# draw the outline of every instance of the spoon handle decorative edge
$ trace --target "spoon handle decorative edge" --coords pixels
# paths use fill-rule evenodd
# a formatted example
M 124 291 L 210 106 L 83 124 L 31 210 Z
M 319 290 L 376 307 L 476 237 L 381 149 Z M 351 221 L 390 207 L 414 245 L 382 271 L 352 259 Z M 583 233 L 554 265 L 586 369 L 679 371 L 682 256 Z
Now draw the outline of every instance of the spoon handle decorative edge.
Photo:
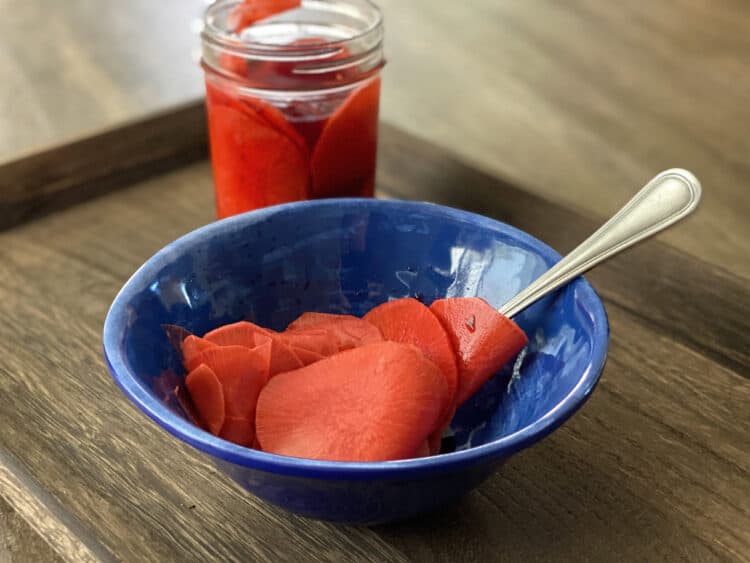
M 700 201 L 702 190 L 699 180 L 688 170 L 673 168 L 662 172 L 649 181 L 639 192 L 602 226 L 556 264 L 498 309 L 505 316 L 512 317 L 536 301 L 597 265 L 624 250 L 664 230 L 692 213 Z

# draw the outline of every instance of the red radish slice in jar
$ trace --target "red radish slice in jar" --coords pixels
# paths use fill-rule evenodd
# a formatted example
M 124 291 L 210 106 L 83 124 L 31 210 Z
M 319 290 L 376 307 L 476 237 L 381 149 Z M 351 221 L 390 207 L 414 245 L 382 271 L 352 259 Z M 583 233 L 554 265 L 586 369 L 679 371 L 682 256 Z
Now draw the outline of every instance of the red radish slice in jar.
M 308 194 L 309 168 L 307 157 L 293 141 L 273 127 L 262 117 L 226 106 L 218 105 L 209 108 L 209 130 L 213 170 L 215 183 L 223 188 L 216 193 L 217 215 L 221 218 L 240 213 L 246 210 L 291 201 L 303 200 Z
M 309 158 L 309 152 L 308 145 L 305 139 L 289 122 L 279 110 L 270 104 L 256 98 L 244 98 L 243 101 L 272 127 L 285 136 L 297 146 L 305 158 Z
M 361 193 L 364 185 L 369 185 L 375 173 L 380 78 L 376 77 L 352 92 L 350 95 L 328 120 L 320 135 L 311 157 L 312 185 L 312 195 L 319 198 L 334 197 L 343 194 L 352 194 Z
M 244 78 L 246 77 L 249 70 L 248 61 L 242 57 L 230 54 L 231 53 L 221 53 L 219 57 L 219 67 L 228 73 L 237 77 Z
M 237 5 L 228 17 L 227 23 L 227 27 L 237 33 L 257 22 L 282 12 L 300 7 L 302 0 L 245 0 L 241 4 Z

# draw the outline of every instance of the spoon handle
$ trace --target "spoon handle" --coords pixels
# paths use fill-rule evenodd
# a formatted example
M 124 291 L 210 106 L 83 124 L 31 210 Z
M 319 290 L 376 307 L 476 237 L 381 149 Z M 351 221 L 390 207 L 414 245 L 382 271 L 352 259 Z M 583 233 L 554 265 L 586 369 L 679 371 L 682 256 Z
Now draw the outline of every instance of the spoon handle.
M 701 185 L 697 178 L 687 170 L 675 168 L 661 172 L 647 184 L 618 212 L 588 238 L 550 269 L 498 309 L 505 316 L 512 317 L 539 299 L 587 271 L 606 259 L 667 228 L 688 215 L 697 207 L 701 196 Z

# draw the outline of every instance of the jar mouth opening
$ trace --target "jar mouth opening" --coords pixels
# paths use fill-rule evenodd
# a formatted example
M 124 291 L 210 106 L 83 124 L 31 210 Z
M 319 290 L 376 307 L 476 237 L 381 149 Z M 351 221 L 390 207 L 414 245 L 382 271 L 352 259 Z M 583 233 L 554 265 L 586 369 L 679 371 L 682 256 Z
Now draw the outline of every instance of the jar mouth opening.
M 314 61 L 329 58 L 345 51 L 348 44 L 365 42 L 381 44 L 383 17 L 381 10 L 370 0 L 303 0 L 301 8 L 293 9 L 257 22 L 239 34 L 226 26 L 228 14 L 241 4 L 243 0 L 218 0 L 206 9 L 201 35 L 202 40 L 234 55 L 250 59 L 275 60 Z M 315 37 L 305 37 L 301 34 L 295 39 L 304 41 L 299 43 L 279 41 L 279 36 L 291 37 L 295 35 L 293 28 L 307 25 L 293 20 L 306 10 L 348 16 L 349 22 L 355 22 L 359 17 L 364 26 L 360 29 L 334 27 L 327 23 L 307 24 L 318 30 L 328 28 L 329 34 Z M 329 35 L 334 30 L 339 36 Z M 362 21 L 363 16 L 370 21 Z
M 242 4 L 242 0 L 218 0 L 206 10 L 202 35 L 202 66 L 246 85 L 265 90 L 313 90 L 331 88 L 360 81 L 378 72 L 385 64 L 383 49 L 383 16 L 378 7 L 369 0 L 302 0 L 300 6 L 255 22 L 238 32 L 234 30 L 240 18 L 235 10 Z

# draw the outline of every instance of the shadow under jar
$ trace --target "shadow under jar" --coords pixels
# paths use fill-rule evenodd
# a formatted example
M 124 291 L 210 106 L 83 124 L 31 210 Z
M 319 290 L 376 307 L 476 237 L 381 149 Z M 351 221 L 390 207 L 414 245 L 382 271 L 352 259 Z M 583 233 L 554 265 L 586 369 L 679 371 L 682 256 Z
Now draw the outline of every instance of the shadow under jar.
M 202 65 L 205 71 L 207 111 L 217 216 L 221 218 L 266 206 L 299 200 L 336 197 L 372 197 L 374 193 L 380 84 L 379 72 L 385 63 L 383 53 L 383 22 L 380 10 L 367 0 L 284 0 L 291 8 L 267 17 L 251 10 L 239 0 L 220 0 L 207 8 L 202 35 Z

